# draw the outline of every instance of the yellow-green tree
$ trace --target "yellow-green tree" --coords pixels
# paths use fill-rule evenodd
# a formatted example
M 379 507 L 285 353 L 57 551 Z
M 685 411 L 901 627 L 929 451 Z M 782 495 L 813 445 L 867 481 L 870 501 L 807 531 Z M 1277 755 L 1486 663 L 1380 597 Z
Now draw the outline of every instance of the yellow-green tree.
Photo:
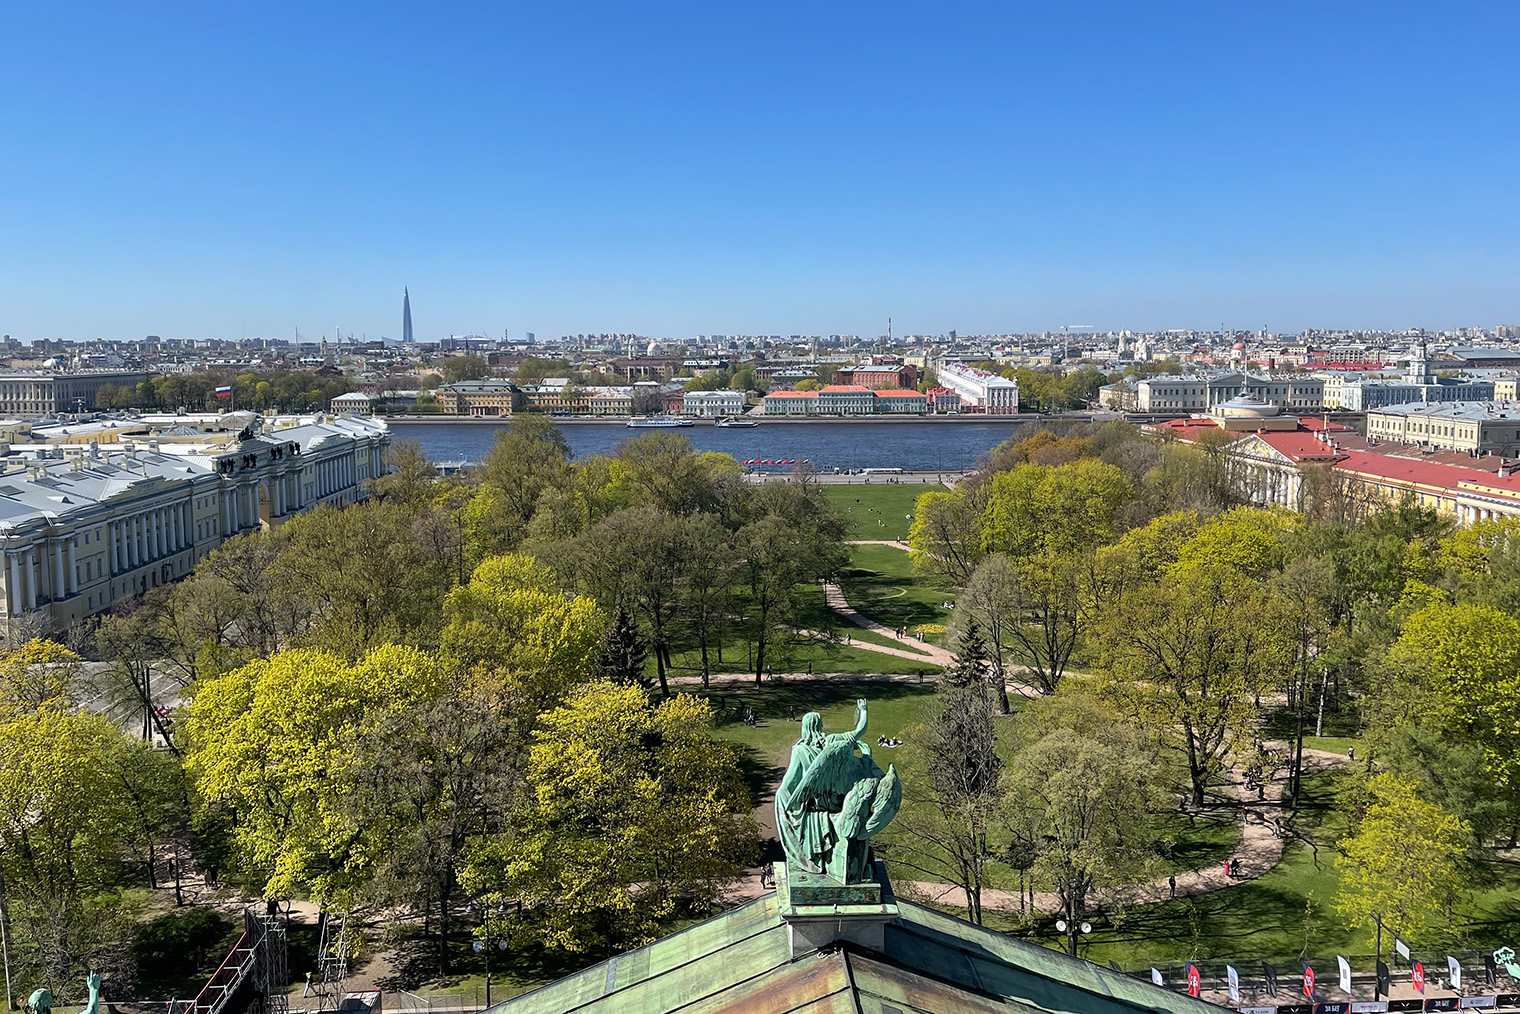
M 1342 854 L 1335 859 L 1342 875 L 1335 907 L 1357 927 L 1371 928 L 1379 915 L 1394 926 L 1409 941 L 1434 943 L 1442 930 L 1449 926 L 1453 911 L 1462 897 L 1463 867 L 1471 835 L 1468 823 L 1421 796 L 1417 783 L 1386 773 L 1374 775 L 1367 784 L 1369 803 L 1355 832 L 1338 844 Z
M 654 705 L 640 688 L 599 682 L 580 688 L 566 704 L 542 715 L 529 758 L 527 780 L 533 803 L 514 830 L 481 844 L 465 874 L 465 885 L 479 892 L 521 900 L 530 915 L 526 928 L 551 947 L 580 951 L 630 947 L 651 941 L 684 898 L 698 911 L 755 856 L 755 826 L 734 747 L 712 738 L 712 713 L 706 702 L 683 694 Z
M 434 658 L 414 648 L 390 645 L 371 650 L 354 664 L 333 653 L 298 648 L 197 683 L 189 712 L 187 768 L 202 798 L 232 807 L 238 816 L 235 835 L 244 874 L 261 882 L 265 897 L 289 897 L 301 890 L 324 904 L 349 904 L 372 871 L 385 840 L 371 828 L 356 821 L 343 799 L 352 786 L 360 745 L 388 713 L 415 709 L 438 696 L 444 682 Z
M 994 476 L 982 520 L 982 548 L 989 552 L 1005 552 L 1019 559 L 1045 550 L 1063 554 L 1102 545 L 1114 539 L 1118 510 L 1135 497 L 1133 487 L 1120 468 L 1095 459 L 1085 459 L 1061 466 L 1023 465 Z
M 560 700 L 571 686 L 588 678 L 607 626 L 607 618 L 593 599 L 562 593 L 552 571 L 531 557 L 516 553 L 488 558 L 477 567 L 469 582 L 450 593 L 445 606 L 446 626 L 442 634 L 443 658 L 462 670 L 494 679 L 531 714 Z

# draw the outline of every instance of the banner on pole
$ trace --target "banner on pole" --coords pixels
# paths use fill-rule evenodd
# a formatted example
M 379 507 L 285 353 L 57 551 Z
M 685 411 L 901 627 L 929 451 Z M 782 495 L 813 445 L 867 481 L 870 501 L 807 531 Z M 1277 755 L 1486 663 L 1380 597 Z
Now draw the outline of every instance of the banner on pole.
M 1237 970 L 1232 966 L 1226 965 L 1227 977 L 1227 982 L 1229 999 L 1235 1003 L 1239 1003 L 1239 978 Z
M 1189 962 L 1186 967 L 1186 979 L 1188 995 L 1195 998 L 1201 996 L 1201 976 L 1195 964 Z
M 1154 984 L 1158 986 L 1164 986 L 1164 980 L 1161 972 L 1153 966 L 1151 969 L 1151 979 Z
M 1349 994 L 1352 993 L 1352 974 L 1350 965 L 1348 960 L 1343 956 L 1338 955 L 1337 959 L 1339 970 L 1339 985 L 1341 990 Z
M 1303 964 L 1302 980 L 1302 992 L 1304 996 L 1312 1001 L 1315 999 L 1315 973 L 1311 966 L 1307 962 Z
M 1457 959 L 1453 956 L 1448 956 L 1448 966 L 1450 983 L 1453 990 L 1461 990 L 1462 968 Z
M 1376 964 L 1376 988 L 1379 993 L 1386 995 L 1390 994 L 1391 976 L 1389 965 L 1380 960 Z
M 1262 967 L 1266 991 L 1270 997 L 1276 998 L 1278 990 L 1278 973 L 1274 966 L 1269 963 L 1264 962 Z
M 1425 970 L 1422 962 L 1418 961 L 1412 962 L 1412 978 L 1411 983 L 1416 992 L 1423 994 L 1425 987 Z

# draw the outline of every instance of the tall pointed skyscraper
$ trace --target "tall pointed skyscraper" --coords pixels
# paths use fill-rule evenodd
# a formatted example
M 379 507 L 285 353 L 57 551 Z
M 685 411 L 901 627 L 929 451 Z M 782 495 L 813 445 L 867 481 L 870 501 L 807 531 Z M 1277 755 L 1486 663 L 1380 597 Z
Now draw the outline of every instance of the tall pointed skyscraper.
M 411 312 L 409 298 L 409 292 L 404 286 L 403 309 L 403 330 L 402 339 L 403 343 L 409 344 L 413 342 L 413 329 Z

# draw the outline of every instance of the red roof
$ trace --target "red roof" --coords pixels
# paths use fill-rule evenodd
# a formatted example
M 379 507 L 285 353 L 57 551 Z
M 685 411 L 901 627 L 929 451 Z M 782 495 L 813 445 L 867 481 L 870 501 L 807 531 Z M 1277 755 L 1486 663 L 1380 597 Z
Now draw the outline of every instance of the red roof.
M 1296 461 L 1307 460 L 1330 460 L 1348 453 L 1329 447 L 1316 433 L 1300 431 L 1268 431 L 1255 434 L 1263 441 L 1276 450 Z
M 828 385 L 821 388 L 821 392 L 842 393 L 871 393 L 871 389 L 858 385 Z
M 799 391 L 792 390 L 772 392 L 764 396 L 767 398 L 811 398 L 816 397 L 817 392 L 811 391 Z
M 1456 490 L 1460 487 L 1483 487 L 1484 491 L 1499 495 L 1520 498 L 1520 475 L 1500 478 L 1495 474 L 1481 470 L 1437 463 L 1402 456 L 1353 451 L 1345 454 L 1344 460 L 1337 463 L 1336 467 L 1353 473 L 1380 478 L 1398 484 L 1408 484 L 1447 490 Z
M 877 397 L 895 397 L 899 398 L 906 397 L 922 398 L 926 396 L 918 392 L 904 389 L 888 389 L 875 391 Z

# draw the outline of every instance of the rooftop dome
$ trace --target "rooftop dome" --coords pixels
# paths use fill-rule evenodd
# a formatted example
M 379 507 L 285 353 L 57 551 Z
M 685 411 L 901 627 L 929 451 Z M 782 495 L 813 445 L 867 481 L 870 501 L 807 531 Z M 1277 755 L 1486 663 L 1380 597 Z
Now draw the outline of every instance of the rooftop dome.
M 1278 406 L 1261 400 L 1249 395 L 1241 395 L 1216 405 L 1211 411 L 1213 415 L 1219 418 L 1234 419 L 1264 418 L 1279 415 L 1282 409 Z

